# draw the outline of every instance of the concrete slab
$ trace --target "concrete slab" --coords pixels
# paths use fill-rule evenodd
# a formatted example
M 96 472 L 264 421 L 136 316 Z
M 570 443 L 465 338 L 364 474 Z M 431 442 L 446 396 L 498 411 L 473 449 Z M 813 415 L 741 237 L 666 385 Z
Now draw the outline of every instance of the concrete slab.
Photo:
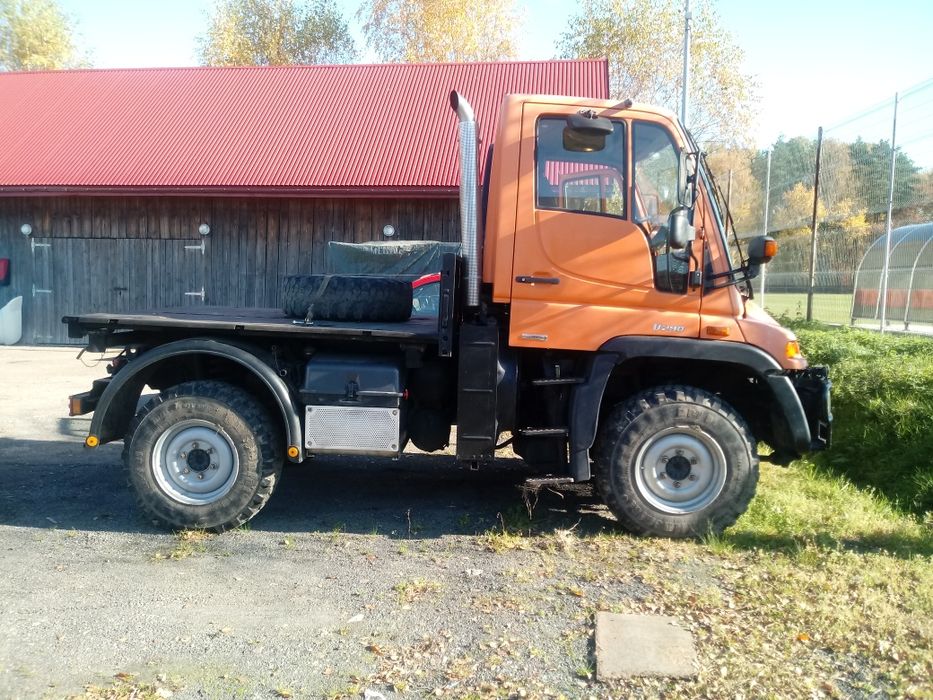
M 596 620 L 596 667 L 598 680 L 606 680 L 642 676 L 669 677 L 695 677 L 698 670 L 698 661 L 691 633 L 680 626 L 674 617 L 598 612 Z

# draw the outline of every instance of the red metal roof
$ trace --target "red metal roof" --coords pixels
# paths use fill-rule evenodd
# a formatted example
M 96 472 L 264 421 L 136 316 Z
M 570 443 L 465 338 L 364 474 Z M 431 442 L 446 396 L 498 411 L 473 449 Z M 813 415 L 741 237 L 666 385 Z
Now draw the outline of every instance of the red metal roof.
M 391 194 L 445 195 L 458 186 L 456 117 L 449 108 L 448 93 L 455 88 L 474 105 L 484 144 L 490 142 L 503 96 L 512 92 L 608 98 L 608 68 L 605 60 L 451 64 L 407 64 L 106 70 L 0 73 L 0 194 L 47 192 L 206 193 Z

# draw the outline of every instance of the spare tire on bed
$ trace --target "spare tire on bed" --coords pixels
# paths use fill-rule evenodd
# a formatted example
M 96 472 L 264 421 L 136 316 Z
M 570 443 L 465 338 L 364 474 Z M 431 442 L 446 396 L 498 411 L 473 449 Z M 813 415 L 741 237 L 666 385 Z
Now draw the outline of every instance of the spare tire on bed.
M 311 320 L 400 322 L 410 319 L 412 308 L 412 286 L 408 281 L 386 277 L 338 275 L 303 275 L 286 277 L 283 290 L 283 310 L 287 316 Z

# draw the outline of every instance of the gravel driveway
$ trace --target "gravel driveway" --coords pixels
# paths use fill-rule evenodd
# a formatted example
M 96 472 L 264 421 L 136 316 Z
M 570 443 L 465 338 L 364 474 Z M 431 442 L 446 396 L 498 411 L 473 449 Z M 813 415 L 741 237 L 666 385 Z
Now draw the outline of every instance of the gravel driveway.
M 246 528 L 214 537 L 167 533 L 144 521 L 125 486 L 118 443 L 89 452 L 81 445 L 87 421 L 65 419 L 67 395 L 89 388 L 91 379 L 105 375 L 102 365 L 90 369 L 75 359 L 75 349 L 0 348 L 0 697 L 19 698 L 80 696 L 88 685 L 143 684 L 158 697 L 192 698 L 359 697 L 368 689 L 393 697 L 395 687 L 415 696 L 460 696 L 470 693 L 587 696 L 592 665 L 590 583 L 564 578 L 560 552 L 515 546 L 503 531 L 526 518 L 518 486 L 524 477 L 514 460 L 497 470 L 472 472 L 459 469 L 448 456 L 406 455 L 400 462 L 334 458 L 288 467 L 270 505 Z M 534 513 L 536 528 L 595 530 L 612 529 L 612 520 L 585 489 L 543 493 Z M 594 583 L 601 598 L 619 602 L 645 595 L 636 580 L 619 578 L 619 584 Z

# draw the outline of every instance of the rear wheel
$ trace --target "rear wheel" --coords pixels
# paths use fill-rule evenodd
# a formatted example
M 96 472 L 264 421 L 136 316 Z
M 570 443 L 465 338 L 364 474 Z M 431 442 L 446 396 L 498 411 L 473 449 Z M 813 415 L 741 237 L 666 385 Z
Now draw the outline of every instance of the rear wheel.
M 135 418 L 125 441 L 123 457 L 128 471 L 129 483 L 141 508 L 152 518 L 172 528 L 200 528 L 221 531 L 245 523 L 259 512 L 271 496 L 280 475 L 283 461 L 275 424 L 264 407 L 243 389 L 219 381 L 195 381 L 173 387 L 151 401 Z
M 678 538 L 722 532 L 746 510 L 755 492 L 758 478 L 758 459 L 754 442 L 747 424 L 731 407 L 713 394 L 693 387 L 663 386 L 642 392 L 614 408 L 603 421 L 596 444 L 596 482 L 603 499 L 625 528 L 635 533 Z

